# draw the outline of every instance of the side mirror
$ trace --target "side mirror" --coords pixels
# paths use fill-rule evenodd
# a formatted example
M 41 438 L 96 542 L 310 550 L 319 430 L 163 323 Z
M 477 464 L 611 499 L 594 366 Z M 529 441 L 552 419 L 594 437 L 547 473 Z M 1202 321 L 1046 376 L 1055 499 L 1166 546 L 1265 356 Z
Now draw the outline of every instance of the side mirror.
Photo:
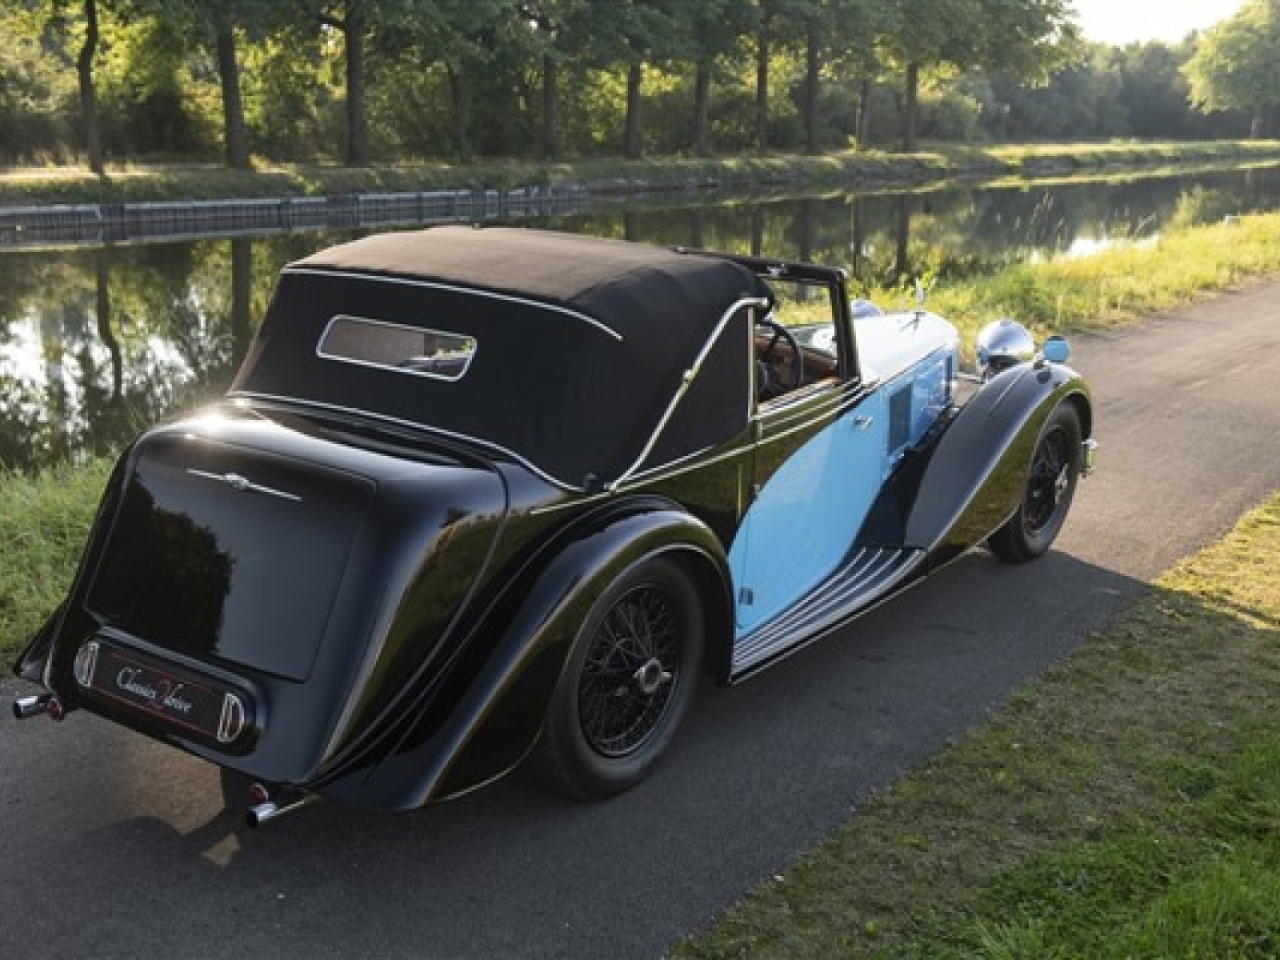
M 1069 345 L 1065 338 L 1059 335 L 1054 335 L 1046 338 L 1042 348 L 1042 354 L 1047 361 L 1057 364 L 1066 363 L 1071 353 Z

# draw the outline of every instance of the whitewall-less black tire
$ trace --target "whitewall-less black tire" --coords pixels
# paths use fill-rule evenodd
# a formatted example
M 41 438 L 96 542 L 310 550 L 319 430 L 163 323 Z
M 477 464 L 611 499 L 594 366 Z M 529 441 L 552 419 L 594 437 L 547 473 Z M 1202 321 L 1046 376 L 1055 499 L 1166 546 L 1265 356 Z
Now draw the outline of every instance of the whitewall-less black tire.
M 674 736 L 692 695 L 702 658 L 703 616 L 696 592 L 677 562 L 663 558 L 643 560 L 623 572 L 598 598 L 584 622 L 552 699 L 530 766 L 539 777 L 558 792 L 579 799 L 602 799 L 629 789 L 649 774 Z

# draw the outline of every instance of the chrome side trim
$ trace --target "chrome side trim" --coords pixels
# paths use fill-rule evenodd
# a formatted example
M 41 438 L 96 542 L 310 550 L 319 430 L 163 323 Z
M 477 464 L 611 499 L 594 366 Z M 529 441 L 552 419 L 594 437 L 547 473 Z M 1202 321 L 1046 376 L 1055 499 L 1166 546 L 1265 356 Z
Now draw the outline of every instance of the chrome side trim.
M 863 548 L 856 551 L 830 578 L 779 614 L 735 642 L 730 672 L 735 679 L 792 649 L 796 649 L 839 625 L 855 612 L 875 604 L 916 570 L 925 556 L 924 551 L 895 548 Z
M 625 340 L 621 334 L 597 320 L 578 311 L 537 300 L 506 295 L 480 289 L 443 283 L 355 271 L 348 271 L 294 266 L 284 268 L 281 273 L 303 274 L 368 280 L 380 283 L 388 283 L 442 290 L 534 307 L 561 314 L 587 324 L 619 342 Z
M 726 309 L 701 349 L 690 368 L 685 371 L 679 387 L 637 458 L 620 476 L 604 487 L 610 492 L 615 492 L 633 476 L 648 457 L 681 401 L 691 387 L 708 355 L 728 323 L 739 311 L 746 307 L 767 308 L 769 300 L 759 297 L 741 298 Z

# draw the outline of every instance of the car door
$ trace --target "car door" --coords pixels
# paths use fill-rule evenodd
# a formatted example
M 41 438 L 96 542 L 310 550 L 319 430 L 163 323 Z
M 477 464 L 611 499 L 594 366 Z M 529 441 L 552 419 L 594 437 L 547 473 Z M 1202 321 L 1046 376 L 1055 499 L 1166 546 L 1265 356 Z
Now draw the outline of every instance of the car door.
M 787 610 L 839 569 L 880 490 L 889 428 L 883 394 L 865 389 L 858 379 L 852 355 L 852 329 L 837 283 L 798 283 L 798 293 L 783 293 L 784 279 L 769 277 L 778 301 L 769 319 L 787 329 L 808 359 L 806 381 L 778 395 L 759 398 L 754 411 L 755 444 L 751 500 L 730 548 L 729 561 L 735 589 L 735 638 L 740 641 Z M 757 383 L 777 378 L 757 361 Z M 768 328 L 756 338 L 761 350 L 778 331 Z M 827 299 L 815 304 L 815 293 Z
M 832 400 L 843 410 L 832 416 L 820 409 L 795 412 L 812 420 L 808 425 L 790 424 L 791 410 L 762 410 L 755 462 L 756 491 L 730 550 L 730 564 L 734 580 L 736 638 L 742 638 L 781 613 L 832 575 L 844 560 L 880 489 L 882 454 L 888 437 L 882 394 L 876 392 L 852 398 L 847 390 L 836 388 Z

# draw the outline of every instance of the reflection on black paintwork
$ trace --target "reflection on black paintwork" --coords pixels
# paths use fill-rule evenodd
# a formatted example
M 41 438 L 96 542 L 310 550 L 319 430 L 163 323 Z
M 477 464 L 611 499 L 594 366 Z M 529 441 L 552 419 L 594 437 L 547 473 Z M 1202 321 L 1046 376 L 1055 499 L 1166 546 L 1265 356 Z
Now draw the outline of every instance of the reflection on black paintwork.
M 214 653 L 223 617 L 223 604 L 230 590 L 234 562 L 208 527 L 194 522 L 188 515 L 157 507 L 154 496 L 141 482 L 130 483 L 115 527 L 129 534 L 113 538 L 108 553 L 104 556 L 90 604 L 109 622 L 136 634 L 165 640 L 189 653 L 206 656 Z

